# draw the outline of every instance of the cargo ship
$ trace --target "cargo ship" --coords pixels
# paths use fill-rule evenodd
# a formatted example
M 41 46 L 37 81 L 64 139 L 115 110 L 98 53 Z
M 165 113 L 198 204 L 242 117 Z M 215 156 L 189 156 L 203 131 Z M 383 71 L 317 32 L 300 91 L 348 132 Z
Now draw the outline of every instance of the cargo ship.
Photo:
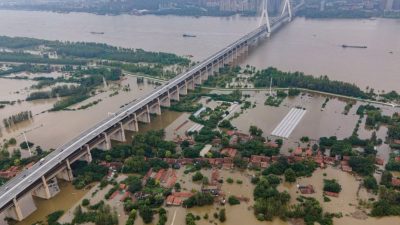
M 186 37 L 196 37 L 196 35 L 188 34 L 184 34 L 181 36 Z
M 367 46 L 363 46 L 353 45 L 346 45 L 344 44 L 343 43 L 342 48 L 362 48 L 363 49 L 367 48 Z

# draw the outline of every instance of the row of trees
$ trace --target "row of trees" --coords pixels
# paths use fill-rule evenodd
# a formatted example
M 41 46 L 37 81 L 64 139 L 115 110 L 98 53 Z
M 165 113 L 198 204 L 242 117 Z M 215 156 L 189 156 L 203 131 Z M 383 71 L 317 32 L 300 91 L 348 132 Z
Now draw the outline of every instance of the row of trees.
M 28 120 L 32 119 L 32 112 L 30 111 L 24 111 L 15 115 L 9 116 L 11 117 L 5 118 L 3 119 L 3 123 L 5 127 L 10 127 L 15 124 Z
M 343 95 L 362 98 L 369 98 L 370 96 L 362 91 L 360 88 L 353 84 L 348 83 L 339 81 L 330 80 L 327 76 L 315 77 L 299 72 L 284 72 L 279 70 L 271 67 L 264 70 L 258 71 L 252 78 L 255 87 L 269 87 L 271 78 L 272 78 L 272 85 L 278 87 L 286 88 L 293 87 L 304 88 L 313 90 L 326 92 Z
M 60 59 L 51 59 L 24 53 L 2 53 L 0 57 L 6 59 L 7 57 L 11 60 L 11 56 L 15 56 L 15 60 L 19 60 L 26 59 L 27 62 L 54 62 L 58 64 L 78 64 L 83 61 L 78 61 L 72 58 L 84 58 L 89 59 L 93 58 L 116 61 L 121 61 L 135 63 L 143 62 L 146 63 L 160 63 L 166 65 L 171 65 L 178 64 L 187 65 L 191 62 L 186 58 L 180 57 L 174 54 L 158 52 L 148 52 L 141 49 L 131 49 L 115 47 L 106 44 L 82 42 L 72 42 L 50 41 L 31 38 L 15 37 L 0 36 L 0 47 L 15 49 L 32 49 L 42 45 L 46 46 L 57 52 L 58 56 L 65 56 Z

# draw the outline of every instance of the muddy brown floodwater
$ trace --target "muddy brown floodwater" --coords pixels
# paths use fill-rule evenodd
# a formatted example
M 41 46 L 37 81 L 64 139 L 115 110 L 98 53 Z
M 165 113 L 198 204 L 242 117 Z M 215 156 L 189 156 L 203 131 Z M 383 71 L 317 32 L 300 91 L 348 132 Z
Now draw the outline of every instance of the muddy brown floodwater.
M 312 177 L 306 177 L 298 179 L 295 183 L 290 184 L 285 182 L 277 188 L 281 191 L 288 191 L 291 196 L 291 204 L 299 203 L 295 199 L 301 195 L 296 186 L 296 183 L 302 185 L 313 185 L 315 192 L 314 194 L 303 196 L 316 198 L 320 203 L 325 212 L 336 213 L 342 213 L 343 217 L 341 218 L 334 218 L 334 224 L 339 225 L 357 224 L 370 225 L 382 224 L 383 225 L 398 224 L 399 218 L 394 216 L 381 218 L 368 217 L 367 219 L 357 219 L 352 216 L 352 213 L 359 212 L 357 208 L 359 199 L 367 200 L 367 199 L 375 196 L 369 193 L 362 187 L 357 197 L 357 192 L 361 182 L 352 175 L 342 171 L 339 169 L 329 166 L 325 169 L 318 169 L 314 172 Z M 336 179 L 342 187 L 342 191 L 340 193 L 338 198 L 333 197 L 329 197 L 331 201 L 329 202 L 324 202 L 322 193 L 323 193 L 323 179 Z
M 22 101 L 13 105 L 6 105 L 6 107 L 0 110 L 0 121 L 10 116 L 18 113 L 22 111 L 31 110 L 34 116 L 32 120 L 23 122 L 9 128 L 1 127 L 0 136 L 4 140 L 12 137 L 16 137 L 18 142 L 24 141 L 21 133 L 25 131 L 28 140 L 47 149 L 52 148 L 56 148 L 76 136 L 80 133 L 118 110 L 124 105 L 133 101 L 154 89 L 155 85 L 146 83 L 146 81 L 142 84 L 137 84 L 136 77 L 130 76 L 126 76 L 121 82 L 108 85 L 108 87 L 99 87 L 104 91 L 72 107 L 70 109 L 76 109 L 83 105 L 87 104 L 99 99 L 103 100 L 96 105 L 86 109 L 71 111 L 43 112 L 50 109 L 57 99 L 32 101 L 28 102 Z M 5 79 L 1 79 L 1 84 L 6 83 L 7 87 L 5 90 L 0 88 L 1 96 L 1 100 L 23 100 L 34 90 L 29 90 L 30 86 L 36 82 L 32 81 L 26 81 Z M 130 91 L 124 91 L 120 88 L 116 89 L 117 84 L 125 85 L 130 84 Z M 118 95 L 110 96 L 116 90 L 118 91 Z M 22 151 L 24 157 L 29 153 Z M 157 122 L 151 126 L 157 126 Z M 170 117 L 166 116 L 166 120 Z M 160 119 L 154 120 L 159 121 Z
M 36 222 L 41 221 L 46 222 L 46 216 L 51 213 L 55 211 L 60 210 L 66 211 L 73 206 L 76 202 L 80 201 L 83 196 L 90 190 L 88 189 L 77 190 L 70 182 L 59 180 L 58 179 L 58 183 L 60 187 L 60 192 L 50 200 L 47 200 L 35 197 L 34 198 L 35 205 L 37 206 L 37 210 L 32 214 L 22 221 L 17 223 L 19 225 L 31 225 Z
M 292 108 L 300 106 L 307 110 L 305 115 L 287 139 L 284 139 L 284 144 L 282 148 L 282 152 L 287 154 L 289 149 L 293 149 L 299 145 L 306 148 L 308 143 L 301 143 L 300 138 L 304 136 L 308 136 L 313 144 L 321 137 L 337 136 L 339 140 L 351 136 L 359 117 L 356 113 L 359 106 L 367 103 L 356 102 L 347 115 L 342 114 L 348 101 L 340 98 L 330 98 L 323 110 L 322 105 L 327 97 L 319 94 L 312 94 L 308 93 L 295 97 L 289 97 L 285 99 L 279 107 L 275 107 L 264 105 L 266 98 L 267 91 L 246 91 L 242 93 L 250 94 L 251 97 L 247 100 L 257 104 L 255 108 L 248 109 L 240 116 L 232 120 L 232 124 L 243 132 L 248 133 L 250 125 L 255 125 L 263 130 L 265 137 L 272 137 L 271 134 L 275 128 Z M 389 157 L 390 149 L 388 145 L 384 143 L 378 147 L 378 155 L 382 157 L 387 161 Z M 366 129 L 364 125 L 366 117 L 365 116 L 358 132 L 360 138 L 371 138 L 372 130 Z M 395 112 L 400 112 L 400 108 L 393 108 L 389 106 L 375 105 L 381 108 L 384 115 L 391 115 Z M 385 140 L 387 133 L 387 128 L 381 125 L 377 133 L 377 137 Z

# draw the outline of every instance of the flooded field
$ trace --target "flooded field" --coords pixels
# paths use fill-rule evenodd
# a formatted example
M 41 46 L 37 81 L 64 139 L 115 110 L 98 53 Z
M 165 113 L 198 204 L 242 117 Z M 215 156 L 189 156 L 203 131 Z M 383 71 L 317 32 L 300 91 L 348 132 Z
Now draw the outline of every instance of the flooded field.
M 367 103 L 356 102 L 346 116 L 343 112 L 348 100 L 330 97 L 324 109 L 322 106 L 327 97 L 317 94 L 306 93 L 295 97 L 287 97 L 279 107 L 275 107 L 264 105 L 266 98 L 267 91 L 244 91 L 243 94 L 250 94 L 251 97 L 247 100 L 256 104 L 256 107 L 245 110 L 243 114 L 232 120 L 232 124 L 244 133 L 248 133 L 249 127 L 254 125 L 262 129 L 266 138 L 275 138 L 271 135 L 273 131 L 293 107 L 301 107 L 306 109 L 306 113 L 288 138 L 285 138 L 281 153 L 288 154 L 288 150 L 298 146 L 307 147 L 307 143 L 300 143 L 301 137 L 306 136 L 310 137 L 311 143 L 315 143 L 321 137 L 325 137 L 335 136 L 339 139 L 347 138 L 351 135 L 359 117 L 356 113 L 359 106 Z M 360 138 L 371 138 L 372 130 L 365 129 L 365 116 L 358 132 Z M 390 150 L 389 145 L 383 144 L 378 147 L 378 154 L 387 161 Z M 400 108 L 395 108 L 379 105 L 382 110 L 382 115 L 391 115 L 395 112 L 399 112 Z M 381 126 L 377 133 L 378 138 L 385 140 L 387 129 L 385 126 Z
M 342 213 L 343 217 L 341 218 L 334 218 L 334 225 L 361 224 L 367 225 L 384 224 L 397 224 L 399 217 L 394 217 L 376 218 L 368 217 L 358 206 L 359 199 L 366 200 L 370 198 L 376 198 L 377 196 L 367 192 L 364 188 L 360 188 L 361 182 L 354 176 L 339 169 L 328 166 L 326 169 L 318 169 L 314 172 L 312 177 L 306 177 L 297 179 L 296 183 L 288 184 L 290 183 L 284 183 L 280 185 L 278 189 L 281 191 L 288 191 L 291 196 L 291 204 L 297 204 L 296 198 L 301 195 L 296 186 L 297 184 L 302 185 L 313 185 L 315 192 L 314 194 L 306 195 L 302 195 L 308 197 L 313 197 L 319 201 L 325 212 L 336 213 Z M 338 198 L 333 197 L 329 197 L 331 201 L 329 202 L 324 202 L 323 195 L 323 179 L 336 179 L 342 187 L 342 191 L 340 193 Z M 355 218 L 354 214 L 362 215 L 366 218 Z
M 30 92 L 29 87 L 36 83 L 35 81 L 25 80 L 1 79 L 2 84 L 7 84 L 5 89 L 0 89 L 1 100 L 18 101 L 12 105 L 7 105 L 2 109 L 0 109 L 0 121 L 10 116 L 18 113 L 22 111 L 30 110 L 34 116 L 32 120 L 25 121 L 9 128 L 5 128 L 1 123 L 0 138 L 7 139 L 15 137 L 19 143 L 23 140 L 21 133 L 25 131 L 28 140 L 46 149 L 55 148 L 76 136 L 81 132 L 108 116 L 119 109 L 124 105 L 131 102 L 149 92 L 155 88 L 155 84 L 148 84 L 146 78 L 144 83 L 137 83 L 136 77 L 130 76 L 126 76 L 121 82 L 112 84 L 107 87 L 100 88 L 99 94 L 69 108 L 74 110 L 67 110 L 55 112 L 44 112 L 51 108 L 58 99 L 24 101 Z M 102 100 L 97 105 L 81 110 L 75 110 L 82 106 L 100 99 Z M 121 87 L 129 85 L 131 90 L 123 91 Z M 156 118 L 152 126 L 157 126 Z M 168 119 L 168 117 L 163 114 L 163 118 Z

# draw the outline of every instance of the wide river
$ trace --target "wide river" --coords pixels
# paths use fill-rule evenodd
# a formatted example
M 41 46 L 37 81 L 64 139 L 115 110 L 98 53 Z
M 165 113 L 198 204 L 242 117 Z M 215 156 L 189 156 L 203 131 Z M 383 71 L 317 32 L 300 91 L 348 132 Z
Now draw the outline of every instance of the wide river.
M 253 50 L 243 64 L 249 64 L 262 68 L 273 66 L 283 70 L 292 71 L 296 70 L 315 75 L 325 74 L 332 78 L 354 83 L 363 88 L 369 86 L 379 90 L 400 90 L 400 20 L 377 19 L 373 20 L 308 20 L 297 17 L 293 22 L 287 25 Z M 172 52 L 181 55 L 193 55 L 193 60 L 200 61 L 258 26 L 258 18 L 238 17 L 225 18 L 203 17 L 199 18 L 168 16 L 133 16 L 129 15 L 111 16 L 104 16 L 82 13 L 63 14 L 47 12 L 14 11 L 2 10 L 0 14 L 0 35 L 32 37 L 53 40 L 78 41 L 90 41 L 107 43 L 112 45 L 156 51 Z M 89 103 L 95 99 L 104 99 L 99 104 L 86 110 L 68 111 L 49 113 L 40 113 L 52 107 L 55 100 L 16 104 L 0 110 L 0 120 L 23 110 L 32 110 L 35 119 L 0 133 L 1 138 L 17 137 L 18 141 L 22 140 L 21 131 L 27 131 L 28 139 L 46 148 L 56 147 L 76 136 L 80 132 L 104 118 L 111 112 L 118 110 L 122 105 L 135 99 L 152 90 L 155 86 L 150 84 L 138 85 L 135 77 L 127 77 L 121 84 L 130 84 L 132 90 L 110 98 L 111 88 L 105 88 L 105 92 L 81 104 Z M 0 100 L 12 100 L 25 99 L 29 92 L 29 87 L 35 82 L 4 79 L 0 79 Z M 179 113 L 167 112 L 161 117 L 154 118 L 153 123 L 144 129 L 165 127 L 179 116 Z M 78 200 L 64 201 L 70 195 L 59 195 L 59 199 L 52 200 L 48 207 L 66 209 Z M 42 219 L 49 212 L 45 205 L 25 223 L 30 224 L 38 219 Z M 260 117 L 260 126 L 266 131 L 273 128 L 274 121 L 265 120 Z M 342 49 L 341 44 L 356 45 L 367 45 L 368 49 Z M 334 100 L 332 113 L 341 112 L 345 104 Z M 326 121 L 326 126 L 337 125 L 328 114 L 317 122 Z M 75 193 L 79 199 L 85 192 L 73 191 L 71 185 L 62 189 L 67 193 Z M 262 107 L 257 107 L 257 110 L 249 111 L 248 115 L 266 115 Z M 197 38 L 182 38 L 183 33 L 194 34 Z M 318 98 L 315 111 L 320 111 L 319 107 L 324 98 Z M 104 32 L 103 36 L 90 33 L 94 32 Z M 352 130 L 353 123 L 349 125 L 348 131 Z M 236 125 L 244 124 L 238 120 Z M 396 224 L 391 221 L 386 224 Z
M 273 66 L 283 70 L 296 70 L 319 76 L 325 74 L 332 78 L 355 83 L 364 88 L 369 86 L 379 90 L 400 90 L 400 20 L 377 19 L 369 20 L 307 20 L 303 18 L 297 18 L 253 49 L 243 64 L 250 64 L 262 68 Z M 103 16 L 84 13 L 74 13 L 64 14 L 49 12 L 21 11 L 0 10 L 0 35 L 31 37 L 53 40 L 76 41 L 89 41 L 107 43 L 111 45 L 157 51 L 171 52 L 181 55 L 192 55 L 195 61 L 202 60 L 258 26 L 258 17 L 232 17 L 226 18 L 210 17 L 144 16 L 123 15 L 117 16 Z M 39 114 L 51 107 L 54 101 L 23 102 L 0 110 L 0 120 L 29 108 L 36 115 L 32 121 L 0 132 L 0 137 L 4 138 L 17 137 L 17 141 L 22 141 L 21 132 L 26 131 L 28 139 L 45 148 L 54 148 L 69 140 L 123 105 L 152 90 L 152 85 L 138 86 L 132 77 L 122 83 L 130 83 L 133 91 L 111 98 L 107 98 L 98 105 L 87 110 L 74 112 L 68 111 Z M 29 93 L 29 87 L 35 82 L 18 80 L 0 79 L 0 100 L 24 100 Z M 342 49 L 341 44 L 366 45 L 367 49 Z M 183 33 L 194 34 L 195 38 L 182 38 Z M 93 31 L 105 34 L 92 34 Z M 100 95 L 95 98 L 105 98 Z
M 379 90 L 395 90 L 400 91 L 400 39 L 400 20 L 379 19 L 339 20 L 308 20 L 301 18 L 296 18 L 293 22 L 272 36 L 270 40 L 258 47 L 245 62 L 261 68 L 273 66 L 283 70 L 298 70 L 318 76 L 324 74 L 332 78 L 354 83 L 363 88 L 369 86 Z M 102 42 L 118 46 L 137 48 L 142 48 L 146 50 L 171 52 L 183 55 L 193 55 L 195 60 L 200 60 L 219 50 L 244 34 L 254 29 L 258 24 L 258 19 L 253 17 L 232 17 L 228 18 L 208 17 L 144 16 L 121 15 L 117 16 L 105 16 L 82 13 L 75 13 L 63 14 L 48 12 L 10 11 L 0 11 L 0 35 L 33 37 L 53 40 L 86 41 Z M 341 44 L 367 46 L 367 49 L 342 49 Z M 182 38 L 183 33 L 198 35 L 196 38 Z M 91 34 L 92 31 L 105 33 L 102 35 Z

